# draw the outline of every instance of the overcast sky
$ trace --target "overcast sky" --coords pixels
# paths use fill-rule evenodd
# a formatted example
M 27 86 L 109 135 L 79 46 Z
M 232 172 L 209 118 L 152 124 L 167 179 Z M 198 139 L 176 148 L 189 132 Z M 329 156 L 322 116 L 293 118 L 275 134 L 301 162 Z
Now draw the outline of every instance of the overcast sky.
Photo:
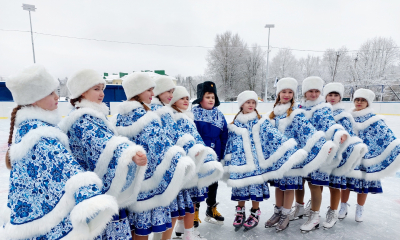
M 18 1 L 0 0 L 0 76 L 8 76 L 33 63 L 30 32 L 15 32 L 3 30 L 30 30 L 28 12 L 22 10 L 22 3 L 33 4 L 38 8 L 32 15 L 33 31 L 49 34 L 114 41 L 151 44 L 186 46 L 196 46 L 213 47 L 216 34 L 228 31 L 239 34 L 249 45 L 256 43 L 267 47 L 268 30 L 264 28 L 265 24 L 275 24 L 275 28 L 271 29 L 270 45 L 276 47 L 287 47 L 299 49 L 322 50 L 344 46 L 351 50 L 356 49 L 366 40 L 378 36 L 391 38 L 400 46 L 400 0 L 394 0 L 278 0 L 162 0 L 158 1 L 108 0 L 87 1 L 83 0 L 53 1 L 34 0 Z M 54 77 L 65 77 L 82 68 L 91 68 L 101 72 L 126 72 L 164 69 L 168 75 L 174 76 L 180 74 L 186 76 L 203 74 L 207 65 L 206 58 L 209 49 L 194 47 L 171 47 L 149 46 L 72 39 L 34 34 L 36 62 L 43 64 Z M 294 52 L 297 58 L 308 54 L 321 55 L 320 53 Z M 272 48 L 270 58 L 278 51 Z

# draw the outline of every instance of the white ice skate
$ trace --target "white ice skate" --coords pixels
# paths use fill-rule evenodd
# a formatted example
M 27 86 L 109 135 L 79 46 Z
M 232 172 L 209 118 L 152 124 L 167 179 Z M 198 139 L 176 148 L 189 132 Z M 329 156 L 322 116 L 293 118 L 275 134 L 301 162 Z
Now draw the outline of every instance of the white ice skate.
M 311 208 L 311 198 L 307 203 L 304 209 L 304 216 L 309 216 Z
M 154 233 L 153 236 L 152 240 L 161 240 L 162 236 L 162 233 Z
M 358 222 L 363 222 L 363 216 L 364 206 L 359 206 L 361 205 L 356 204 L 356 212 L 355 221 Z
M 300 204 L 296 202 L 294 207 L 292 207 L 292 210 L 289 215 L 289 220 L 291 221 L 295 220 L 302 219 L 304 215 L 304 205 L 302 204 Z
M 177 222 L 175 228 L 175 233 L 178 238 L 173 238 L 176 239 L 180 239 L 180 238 L 184 233 L 184 221 L 183 219 L 181 220 L 177 220 Z
M 326 215 L 326 219 L 324 223 L 323 221 L 323 225 L 324 229 L 329 229 L 333 227 L 338 220 L 338 216 L 336 212 L 338 211 L 334 210 L 333 210 L 329 207 L 328 206 L 328 211 Z
M 310 215 L 308 218 L 307 222 L 304 223 L 300 228 L 300 230 L 303 232 L 301 233 L 306 233 L 315 229 L 319 228 L 320 219 L 319 215 L 319 211 L 314 211 L 310 210 Z
M 195 233 L 194 228 L 191 228 L 189 232 L 185 232 L 182 236 L 182 239 L 185 240 L 208 240 L 205 238 L 201 237 L 197 234 Z
M 346 218 L 348 211 L 348 207 L 349 207 L 351 206 L 347 203 L 341 203 L 341 206 L 339 211 L 338 218 L 340 220 L 344 220 L 342 219 Z

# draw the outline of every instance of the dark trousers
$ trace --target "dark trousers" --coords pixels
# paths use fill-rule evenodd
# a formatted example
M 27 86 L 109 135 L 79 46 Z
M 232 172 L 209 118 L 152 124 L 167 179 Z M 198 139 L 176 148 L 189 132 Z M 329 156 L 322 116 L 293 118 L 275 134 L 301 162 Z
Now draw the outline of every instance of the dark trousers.
M 208 198 L 206 200 L 207 205 L 210 206 L 214 206 L 212 205 L 216 204 L 216 198 L 218 186 L 218 182 L 216 182 L 212 184 L 208 187 Z M 196 207 L 198 208 L 200 207 L 200 203 L 196 203 Z

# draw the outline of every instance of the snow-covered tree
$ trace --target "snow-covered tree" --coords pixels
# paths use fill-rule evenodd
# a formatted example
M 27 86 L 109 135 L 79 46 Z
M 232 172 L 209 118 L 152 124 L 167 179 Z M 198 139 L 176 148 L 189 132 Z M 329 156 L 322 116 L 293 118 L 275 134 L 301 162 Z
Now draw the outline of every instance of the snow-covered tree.
M 243 78 L 239 85 L 243 87 L 241 89 L 251 90 L 256 92 L 260 97 L 262 92 L 261 90 L 262 82 L 265 81 L 264 75 L 263 73 L 265 69 L 266 61 L 265 59 L 266 53 L 262 48 L 255 43 L 247 52 L 244 65 L 243 74 Z

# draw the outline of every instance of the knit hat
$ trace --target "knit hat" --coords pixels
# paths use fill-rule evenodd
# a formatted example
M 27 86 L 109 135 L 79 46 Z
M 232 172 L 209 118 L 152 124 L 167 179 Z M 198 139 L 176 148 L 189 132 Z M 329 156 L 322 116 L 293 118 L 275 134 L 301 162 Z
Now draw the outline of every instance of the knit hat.
M 276 95 L 278 95 L 282 90 L 286 89 L 290 89 L 296 94 L 298 84 L 297 80 L 293 78 L 287 77 L 288 78 L 283 78 L 278 81 L 277 84 Z
M 215 104 L 214 106 L 216 107 L 220 105 L 220 102 L 217 93 L 217 91 L 215 83 L 211 81 L 206 81 L 197 85 L 197 98 L 194 102 L 193 100 L 193 104 L 200 104 L 200 103 L 202 100 L 205 93 L 208 92 L 214 93 L 215 97 Z
M 302 93 L 304 94 L 308 91 L 312 89 L 316 89 L 320 91 L 322 93 L 324 82 L 320 77 L 312 76 L 311 77 L 307 77 L 307 78 L 303 80 L 302 87 Z
M 173 97 L 170 102 L 169 104 L 172 106 L 172 105 L 180 99 L 184 97 L 189 97 L 190 99 L 190 96 L 188 92 L 185 87 L 181 86 L 177 86 L 175 89 L 174 94 L 173 92 Z
M 340 97 L 343 98 L 344 91 L 344 87 L 343 84 L 336 82 L 334 82 L 326 84 L 323 90 L 323 94 L 325 97 L 330 93 L 335 92 L 339 93 Z
M 363 98 L 367 100 L 369 106 L 371 106 L 371 105 L 375 98 L 375 93 L 372 91 L 368 89 L 364 89 L 363 88 L 356 90 L 354 94 L 354 98 L 353 99 L 359 98 Z
M 122 83 L 123 88 L 125 92 L 127 99 L 128 100 L 129 100 L 133 97 L 142 93 L 147 90 L 156 86 L 156 84 L 154 80 L 146 73 L 140 72 L 134 72 L 134 73 L 127 75 L 125 79 Z
M 103 90 L 104 90 L 106 86 L 106 82 L 99 73 L 93 70 L 89 69 L 84 69 L 77 72 L 70 77 L 67 82 L 67 87 L 71 95 L 70 97 L 71 99 L 75 99 L 79 97 L 85 92 L 94 86 L 98 84 L 104 84 Z
M 153 91 L 155 96 L 157 96 L 162 93 L 168 91 L 172 89 L 175 89 L 176 86 L 172 79 L 166 76 L 161 76 L 157 78 L 156 79 L 155 81 L 156 85 Z
M 247 91 L 244 91 L 238 95 L 237 100 L 239 108 L 241 108 L 241 107 L 246 101 L 251 100 L 255 100 L 256 104 L 256 108 L 258 104 L 258 97 L 256 93 L 257 92 L 251 91 L 245 90 Z
M 6 82 L 6 87 L 10 90 L 14 100 L 18 105 L 26 105 L 34 103 L 39 100 L 40 100 L 49 95 L 58 88 L 59 82 L 52 77 L 43 66 L 38 64 L 35 64 L 23 70 L 23 71 L 15 75 L 10 77 Z

